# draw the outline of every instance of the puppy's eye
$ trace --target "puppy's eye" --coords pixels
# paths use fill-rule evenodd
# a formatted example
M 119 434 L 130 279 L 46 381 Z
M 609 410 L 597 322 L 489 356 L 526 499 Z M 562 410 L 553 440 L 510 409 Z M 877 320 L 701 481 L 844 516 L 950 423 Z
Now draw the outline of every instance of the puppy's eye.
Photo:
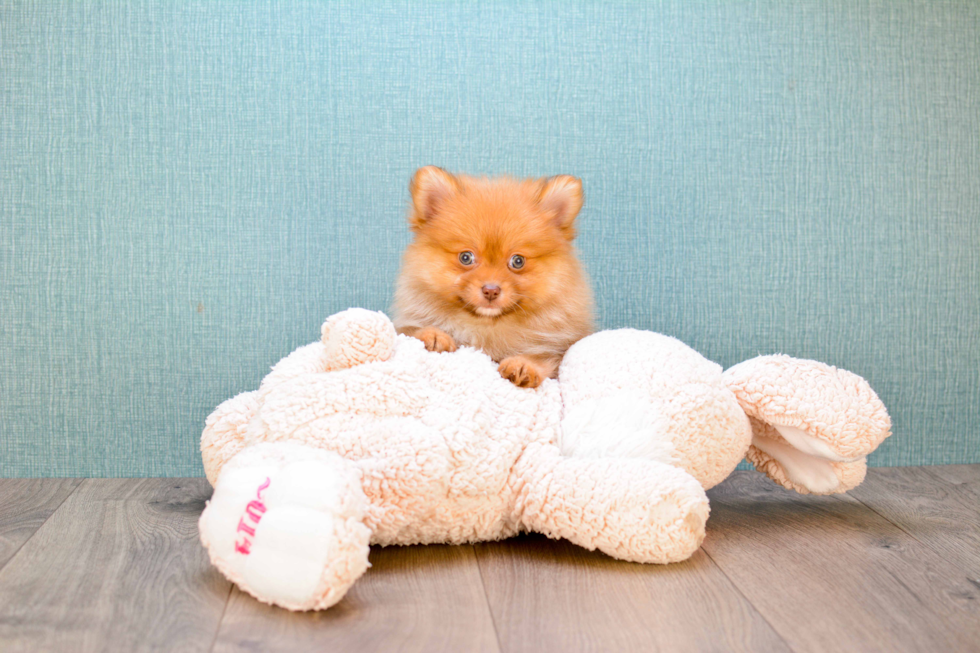
M 458 258 L 460 263 L 466 266 L 472 265 L 475 260 L 474 254 L 469 251 L 464 251 L 459 254 Z
M 519 254 L 514 254 L 510 259 L 509 264 L 511 268 L 517 270 L 523 268 L 525 264 L 525 258 Z

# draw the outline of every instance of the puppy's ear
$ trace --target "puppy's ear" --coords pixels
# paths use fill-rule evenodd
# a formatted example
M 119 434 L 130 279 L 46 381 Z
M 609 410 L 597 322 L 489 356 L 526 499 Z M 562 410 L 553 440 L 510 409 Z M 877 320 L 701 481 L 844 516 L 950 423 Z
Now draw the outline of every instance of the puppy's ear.
M 575 236 L 574 221 L 582 206 L 583 202 L 582 184 L 579 179 L 569 175 L 559 175 L 543 180 L 538 199 L 539 204 L 542 210 L 551 215 L 556 224 L 568 240 L 572 240 Z
M 460 190 L 459 180 L 447 171 L 435 166 L 426 166 L 417 170 L 410 183 L 409 188 L 412 197 L 413 209 L 410 213 L 408 219 L 410 225 L 413 230 L 418 230 L 437 213 L 443 204 Z

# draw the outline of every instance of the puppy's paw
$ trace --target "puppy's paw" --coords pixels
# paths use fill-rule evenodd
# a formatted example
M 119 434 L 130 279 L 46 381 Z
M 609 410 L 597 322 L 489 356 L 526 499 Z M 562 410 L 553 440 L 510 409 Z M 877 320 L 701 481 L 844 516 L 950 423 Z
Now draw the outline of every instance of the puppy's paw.
M 454 352 L 456 349 L 456 343 L 450 335 L 439 329 L 434 327 L 426 327 L 420 329 L 413 334 L 414 337 L 422 341 L 428 351 L 439 352 Z
M 498 371 L 503 378 L 507 379 L 519 387 L 530 388 L 536 388 L 542 383 L 546 375 L 542 369 L 535 363 L 526 357 L 520 356 L 513 356 L 505 359 L 499 364 Z

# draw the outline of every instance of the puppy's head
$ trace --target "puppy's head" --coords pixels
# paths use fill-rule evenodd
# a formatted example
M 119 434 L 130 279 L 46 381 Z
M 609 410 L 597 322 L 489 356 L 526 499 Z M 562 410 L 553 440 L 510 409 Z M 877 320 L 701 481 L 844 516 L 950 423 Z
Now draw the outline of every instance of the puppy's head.
M 451 174 L 432 165 L 417 170 L 410 184 L 412 203 L 408 220 L 416 238 L 406 252 L 404 274 L 412 276 L 411 283 L 448 305 L 453 305 L 481 318 L 492 320 L 511 313 L 536 310 L 560 298 L 562 293 L 575 292 L 569 285 L 578 269 L 571 243 L 575 236 L 574 221 L 583 203 L 581 182 L 574 177 L 562 175 L 545 179 L 479 178 Z

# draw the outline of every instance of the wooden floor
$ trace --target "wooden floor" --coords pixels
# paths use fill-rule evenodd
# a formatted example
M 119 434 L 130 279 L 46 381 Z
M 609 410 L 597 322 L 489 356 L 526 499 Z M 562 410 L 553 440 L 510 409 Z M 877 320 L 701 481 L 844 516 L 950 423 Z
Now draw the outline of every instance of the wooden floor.
M 535 535 L 475 546 L 398 547 L 372 550 L 372 567 L 338 606 L 321 613 L 292 613 L 262 605 L 236 589 L 210 566 L 197 538 L 197 519 L 211 490 L 204 479 L 0 479 L 0 651 L 172 650 L 177 651 L 686 651 L 980 651 L 980 465 L 942 467 L 874 469 L 860 488 L 842 497 L 805 497 L 782 490 L 753 472 L 740 472 L 710 492 L 712 511 L 704 547 L 688 562 L 667 566 L 629 564 Z

